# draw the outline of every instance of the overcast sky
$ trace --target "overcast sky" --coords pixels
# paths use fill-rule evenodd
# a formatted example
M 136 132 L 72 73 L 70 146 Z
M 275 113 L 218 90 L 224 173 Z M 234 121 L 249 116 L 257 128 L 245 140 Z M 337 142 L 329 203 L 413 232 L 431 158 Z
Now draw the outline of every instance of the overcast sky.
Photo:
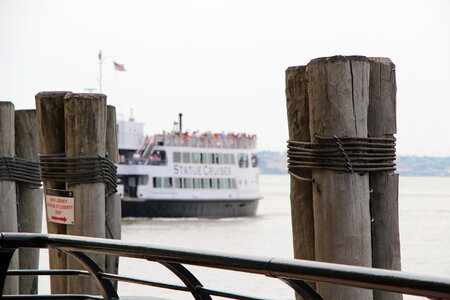
M 398 92 L 397 114 L 398 118 L 397 151 L 400 155 L 450 156 L 450 1 L 273 1 L 249 0 L 81 1 L 34 1 L 0 0 L 0 101 L 12 101 L 18 110 L 34 108 L 34 94 L 46 90 L 65 90 L 83 92 L 90 88 L 98 88 L 98 53 L 101 48 L 105 58 L 103 69 L 103 91 L 108 97 L 108 103 L 116 106 L 121 118 L 129 117 L 131 108 L 136 120 L 145 122 L 147 133 L 172 129 L 180 111 L 184 113 L 184 129 L 257 133 L 259 150 L 286 150 L 287 129 L 284 73 L 287 67 L 307 64 L 312 58 L 336 55 L 356 55 L 390 57 L 396 65 Z M 112 61 L 125 64 L 126 72 L 114 71 Z

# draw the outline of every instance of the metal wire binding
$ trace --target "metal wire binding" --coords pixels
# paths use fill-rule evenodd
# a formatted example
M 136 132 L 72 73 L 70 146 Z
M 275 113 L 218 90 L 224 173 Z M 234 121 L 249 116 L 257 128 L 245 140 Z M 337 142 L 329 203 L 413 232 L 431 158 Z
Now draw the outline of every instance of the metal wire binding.
M 327 137 L 315 135 L 316 143 L 288 140 L 288 172 L 297 179 L 310 181 L 313 179 L 302 178 L 296 174 L 295 170 L 300 169 L 324 169 L 344 172 L 361 173 L 378 171 L 391 172 L 396 170 L 395 165 L 396 154 L 395 153 L 395 143 L 396 139 L 394 137 L 378 138 L 369 137 L 365 138 L 361 137 L 339 137 L 337 136 Z
M 14 181 L 18 182 L 25 183 L 37 186 L 37 187 L 41 185 L 41 181 L 39 163 L 21 158 L 1 155 L 0 158 L 0 180 Z
M 39 154 L 41 168 L 42 180 L 66 182 L 74 184 L 85 183 L 92 183 L 103 182 L 106 184 L 107 194 L 109 194 L 117 192 L 117 167 L 113 162 L 106 158 L 99 155 L 93 156 L 67 157 L 65 153 L 58 154 Z

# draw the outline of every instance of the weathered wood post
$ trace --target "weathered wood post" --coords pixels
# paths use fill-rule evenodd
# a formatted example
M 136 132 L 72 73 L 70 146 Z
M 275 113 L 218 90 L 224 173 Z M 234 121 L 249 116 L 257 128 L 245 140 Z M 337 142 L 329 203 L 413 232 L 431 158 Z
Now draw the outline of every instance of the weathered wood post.
M 36 109 L 38 124 L 38 128 L 40 143 L 40 154 L 60 154 L 65 152 L 64 116 L 64 99 L 70 97 L 71 92 L 61 92 L 43 92 L 39 93 L 35 96 L 36 104 Z M 49 249 L 49 261 L 51 269 L 67 269 L 67 258 L 64 253 L 53 249 Z M 56 276 L 51 276 L 51 291 L 55 294 L 62 294 L 67 292 L 67 276 L 61 275 Z M 47 221 L 47 227 L 48 233 L 59 234 L 66 234 L 66 225 Z M 44 180 L 44 189 L 48 188 L 53 189 L 65 189 L 65 183 L 63 182 Z
M 105 205 L 106 211 L 106 238 L 115 239 L 121 239 L 121 199 L 119 193 L 110 191 L 107 196 Z M 106 142 L 107 158 L 116 164 L 118 161 L 119 154 L 118 149 L 117 124 L 116 119 L 116 110 L 114 106 L 108 105 L 107 108 Z M 106 256 L 106 261 L 105 272 L 118 274 L 119 261 L 119 257 L 115 256 Z M 117 282 L 114 282 L 115 287 L 117 291 Z
M 72 94 L 70 98 L 65 100 L 64 111 L 65 122 L 66 154 L 68 158 L 75 157 L 97 156 L 98 155 L 104 157 L 106 152 L 105 144 L 106 132 L 106 96 L 102 94 Z M 105 238 L 105 182 L 92 182 L 90 183 L 68 183 L 67 189 L 73 191 L 74 199 L 74 224 L 67 227 L 67 234 L 73 235 L 86 236 Z M 79 277 L 68 277 L 68 293 L 73 293 L 77 294 L 82 293 L 98 293 L 98 289 L 93 280 Z M 105 266 L 105 255 L 89 255 L 98 265 L 103 271 Z M 71 257 L 68 257 L 68 269 L 80 269 L 80 264 Z
M 370 213 L 369 202 L 369 175 L 315 168 L 312 170 L 313 186 L 314 225 L 315 233 L 315 260 L 321 261 L 372 267 Z M 310 128 L 310 137 L 312 142 L 318 142 L 318 136 L 327 137 L 367 137 L 367 114 L 369 99 L 369 79 L 370 65 L 366 57 L 347 57 L 337 56 L 312 60 L 307 66 Z M 372 291 L 341 286 L 317 283 L 317 289 L 324 299 L 373 299 Z
M 0 101 L 0 161 L 0 188 L 0 231 L 9 232 L 17 232 L 17 219 L 16 196 L 16 186 L 15 181 L 10 180 L 8 177 L 9 170 L 8 172 L 6 157 L 12 158 L 15 154 L 14 117 L 14 105 L 10 102 L 6 102 Z M 8 276 L 5 282 L 3 293 L 6 294 L 17 294 L 19 291 L 19 281 L 17 277 Z M 17 250 L 10 264 L 8 269 L 18 269 L 19 265 Z
M 31 232 L 40 233 L 42 224 L 43 192 L 40 187 L 32 184 L 18 181 L 16 184 L 17 188 L 18 231 L 21 232 Z M 15 113 L 15 147 L 16 157 L 37 163 L 39 160 L 38 156 L 39 150 L 39 139 L 37 127 L 36 110 L 17 110 Z M 38 269 L 39 263 L 39 249 L 28 249 L 24 248 L 19 250 L 19 265 L 20 269 Z M 37 294 L 38 284 L 38 276 L 19 276 L 19 284 L 20 294 Z
M 398 198 L 398 174 L 392 172 L 370 172 L 369 177 L 370 187 L 371 191 L 370 196 L 370 206 L 372 222 L 372 267 L 379 268 L 401 270 L 400 240 L 399 231 Z M 393 135 L 396 133 L 396 89 L 395 66 L 389 58 L 369 58 L 370 64 L 370 99 L 368 113 L 368 133 L 370 137 L 385 138 L 393 139 Z M 403 299 L 402 294 L 374 291 L 374 300 L 399 300 Z M 391 155 L 395 156 L 395 152 Z
M 291 176 L 290 185 L 290 195 L 293 239 L 294 257 L 298 259 L 314 260 L 314 229 L 313 206 L 311 171 L 310 169 L 299 169 Z M 309 109 L 306 70 L 306 66 L 299 66 L 297 67 L 289 67 L 286 71 L 286 94 L 289 137 L 290 141 L 310 142 L 309 119 Z M 295 144 L 289 143 L 289 151 L 295 152 Z M 310 286 L 315 287 L 315 283 L 310 282 Z

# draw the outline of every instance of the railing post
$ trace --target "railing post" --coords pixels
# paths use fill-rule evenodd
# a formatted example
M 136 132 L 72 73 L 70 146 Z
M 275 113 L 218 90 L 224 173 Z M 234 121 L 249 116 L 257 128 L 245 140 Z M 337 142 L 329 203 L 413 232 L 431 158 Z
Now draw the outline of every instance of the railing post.
M 42 189 L 34 185 L 22 182 L 16 182 L 17 188 L 18 232 L 40 233 L 42 224 L 43 194 Z M 39 161 L 38 155 L 39 151 L 39 139 L 37 125 L 36 110 L 17 110 L 15 113 L 15 141 L 16 157 L 35 162 Z M 19 263 L 20 269 L 38 269 L 39 263 L 39 249 L 19 249 Z M 37 294 L 38 284 L 38 276 L 20 276 L 19 283 L 20 294 Z
M 9 180 L 4 180 L 0 179 L 0 231 L 7 232 L 17 232 L 17 219 L 16 196 L 16 186 L 15 181 Z M 0 104 L 0 160 L 2 160 L 1 156 L 14 157 L 15 153 L 14 119 L 14 105 L 10 102 L 2 102 Z M 5 294 L 17 294 L 19 290 L 19 283 L 17 277 L 11 277 L 6 280 L 4 291 Z M 8 262 L 10 269 L 18 269 L 19 264 L 17 252 L 12 259 L 11 263 Z M 0 172 L 7 172 L 6 163 L 4 163 L 5 168 L 0 170 Z
M 65 152 L 64 117 L 64 99 L 69 98 L 72 92 L 40 92 L 35 96 L 36 104 L 36 109 L 38 124 L 38 130 L 40 141 L 40 154 L 57 154 Z M 49 248 L 49 263 L 51 269 L 67 269 L 67 255 L 60 251 Z M 62 275 L 51 276 L 51 293 L 58 294 L 67 293 L 67 276 Z M 47 221 L 47 227 L 48 233 L 61 234 L 66 234 L 66 225 Z M 54 181 L 44 181 L 44 189 L 48 188 L 65 190 L 65 183 Z
M 312 182 L 307 180 L 299 180 L 293 176 L 290 177 L 290 193 L 292 226 L 293 238 L 294 258 L 299 259 L 314 260 L 315 255 L 314 250 L 314 224 L 313 207 Z M 310 142 L 309 121 L 309 108 L 306 73 L 306 66 L 299 66 L 297 67 L 291 67 L 286 70 L 286 93 L 289 139 L 305 142 Z M 301 169 L 297 174 L 301 177 L 306 179 L 311 178 L 311 169 Z M 315 288 L 315 283 L 311 282 L 310 285 Z
M 106 238 L 115 239 L 121 239 L 121 199 L 119 194 L 116 192 L 114 193 L 108 194 L 105 204 L 106 214 Z M 116 110 L 114 106 L 108 105 L 107 108 L 106 142 L 107 158 L 117 164 L 119 154 L 118 150 L 117 133 Z M 107 255 L 105 263 L 105 271 L 108 273 L 118 274 L 119 260 L 119 256 L 113 256 Z M 117 290 L 117 281 L 113 283 L 113 284 Z
M 106 96 L 102 94 L 72 94 L 70 98 L 65 99 L 64 108 L 65 130 L 65 148 L 67 157 L 100 156 L 104 157 L 106 153 L 105 141 L 106 137 Z M 73 235 L 105 238 L 105 182 L 96 182 L 94 183 L 67 183 L 67 189 L 73 191 L 74 199 L 74 225 L 67 225 L 67 234 Z M 83 293 L 96 294 L 98 291 L 97 286 L 91 281 L 82 278 L 72 277 L 68 277 L 67 293 Z M 105 270 L 105 255 L 91 254 L 90 256 L 101 269 Z M 70 257 L 67 262 L 68 269 L 79 269 L 81 265 Z
M 369 198 L 369 177 L 368 173 L 362 174 L 322 169 L 312 169 L 312 176 L 314 180 L 313 189 L 314 224 L 315 236 L 315 260 L 320 261 L 362 266 L 370 267 L 372 263 Z M 369 100 L 369 79 L 370 65 L 366 57 L 350 57 L 336 56 L 333 57 L 314 59 L 307 66 L 310 130 L 310 137 L 312 142 L 317 142 L 316 136 L 336 137 L 356 137 L 367 138 L 367 115 Z M 317 283 L 317 291 L 325 299 L 350 299 L 369 300 L 373 299 L 373 291 L 336 285 Z
M 370 187 L 371 191 L 370 196 L 370 207 L 372 223 L 372 267 L 379 268 L 398 270 L 402 269 L 401 268 L 398 203 L 398 175 L 393 172 L 370 172 L 369 177 Z M 396 131 L 396 89 L 395 66 L 389 58 L 369 58 L 370 64 L 370 97 L 368 113 L 368 133 L 370 137 L 392 138 Z M 374 291 L 374 300 L 400 300 L 404 298 L 401 294 Z

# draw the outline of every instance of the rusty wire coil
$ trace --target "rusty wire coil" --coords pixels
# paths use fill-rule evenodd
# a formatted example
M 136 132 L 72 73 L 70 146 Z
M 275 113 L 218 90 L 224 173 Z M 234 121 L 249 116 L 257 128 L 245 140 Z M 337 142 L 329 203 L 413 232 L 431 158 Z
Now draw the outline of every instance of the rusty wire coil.
M 21 158 L 15 157 L 6 156 L 0 155 L 0 180 L 13 181 L 30 184 L 39 187 L 41 184 L 41 180 L 39 163 Z
M 324 169 L 337 171 L 361 173 L 377 171 L 395 171 L 395 161 L 396 157 L 395 148 L 395 138 L 373 138 L 369 137 L 365 138 L 357 137 L 326 137 L 315 135 L 316 143 L 288 140 L 288 169 L 290 174 L 299 179 L 306 180 L 310 180 L 302 178 L 295 174 L 295 170 L 300 169 Z
M 106 187 L 107 195 L 117 191 L 117 167 L 113 162 L 106 158 L 98 155 L 94 156 L 66 157 L 65 153 L 60 154 L 39 154 L 42 180 L 65 182 L 75 184 L 104 182 Z

